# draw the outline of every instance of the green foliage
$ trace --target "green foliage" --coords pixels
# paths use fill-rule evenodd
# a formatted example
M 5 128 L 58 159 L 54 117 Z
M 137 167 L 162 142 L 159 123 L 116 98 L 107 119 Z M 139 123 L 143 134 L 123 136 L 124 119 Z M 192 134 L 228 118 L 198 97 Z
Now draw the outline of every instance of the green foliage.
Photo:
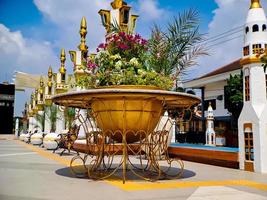
M 235 76 L 230 75 L 230 77 L 227 81 L 227 85 L 225 88 L 225 103 L 226 101 L 228 111 L 231 113 L 236 122 L 241 112 L 243 105 L 243 79 L 242 75 L 233 75 Z
M 154 69 L 158 73 L 170 76 L 171 74 L 173 77 L 173 79 L 178 79 L 180 75 L 184 75 L 188 67 L 192 66 L 197 64 L 196 59 L 200 56 L 208 54 L 204 47 L 201 43 L 205 36 L 199 33 L 199 13 L 195 10 L 191 9 L 179 15 L 178 17 L 174 18 L 173 22 L 168 24 L 167 31 L 162 31 L 161 28 L 155 25 L 152 30 L 151 38 L 149 41 L 150 54 L 149 63 L 150 67 Z
M 64 112 L 64 116 L 69 130 L 70 130 L 73 122 L 74 121 L 76 112 L 75 113 L 75 108 L 68 107 L 66 108 L 65 108 Z
M 46 119 L 48 120 L 51 125 L 51 130 L 49 131 L 54 132 L 56 129 L 56 121 L 58 120 L 58 116 L 57 115 L 58 109 L 56 105 L 54 104 L 53 104 L 49 106 L 45 106 L 44 111 Z
M 264 67 L 264 71 L 266 71 L 267 65 L 267 55 L 265 55 L 261 57 L 261 62 L 263 63 L 262 66 Z
M 203 35 L 199 33 L 199 14 L 194 10 L 189 10 L 179 15 L 172 23 L 167 26 L 167 31 L 163 31 L 156 25 L 152 30 L 151 39 L 147 40 L 143 39 L 140 35 L 136 34 L 122 32 L 117 24 L 112 28 L 112 32 L 107 35 L 105 43 L 100 44 L 97 49 L 98 54 L 93 57 L 88 57 L 84 65 L 88 68 L 84 69 L 88 76 L 82 77 L 77 81 L 77 85 L 83 88 L 94 88 L 99 86 L 120 85 L 149 85 L 156 86 L 160 88 L 168 90 L 172 89 L 176 80 L 180 80 L 180 76 L 184 74 L 187 68 L 196 64 L 196 59 L 202 55 L 207 55 L 206 51 L 201 43 L 203 40 Z
M 37 123 L 36 127 L 38 127 L 43 131 L 44 130 L 45 116 L 46 115 L 42 114 L 37 113 L 36 115 L 36 119 Z

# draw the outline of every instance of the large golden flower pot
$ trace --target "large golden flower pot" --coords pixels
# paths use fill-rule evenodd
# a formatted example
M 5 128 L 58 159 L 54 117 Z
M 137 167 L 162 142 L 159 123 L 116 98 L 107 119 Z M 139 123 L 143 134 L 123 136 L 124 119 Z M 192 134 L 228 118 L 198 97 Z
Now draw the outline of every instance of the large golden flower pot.
M 125 135 L 126 137 L 127 143 L 135 142 L 145 137 L 145 134 L 151 133 L 155 128 L 158 123 L 163 112 L 163 106 L 161 101 L 156 99 L 126 96 L 121 96 L 115 97 L 111 95 L 111 96 L 100 99 L 96 99 L 92 101 L 91 107 L 96 119 L 97 124 L 105 133 L 109 134 L 111 138 L 118 142 L 122 142 L 122 136 Z
M 93 117 L 97 123 L 97 126 L 106 134 L 117 142 L 121 142 L 123 137 L 126 139 L 127 143 L 132 143 L 144 138 L 146 134 L 152 133 L 164 112 L 168 109 L 177 108 L 187 108 L 200 102 L 200 99 L 193 95 L 181 93 L 159 90 L 157 88 L 140 86 L 136 88 L 136 86 L 120 86 L 120 88 L 115 87 L 111 88 L 92 89 L 83 91 L 71 92 L 64 94 L 60 94 L 53 97 L 53 102 L 59 105 L 90 109 L 91 109 Z

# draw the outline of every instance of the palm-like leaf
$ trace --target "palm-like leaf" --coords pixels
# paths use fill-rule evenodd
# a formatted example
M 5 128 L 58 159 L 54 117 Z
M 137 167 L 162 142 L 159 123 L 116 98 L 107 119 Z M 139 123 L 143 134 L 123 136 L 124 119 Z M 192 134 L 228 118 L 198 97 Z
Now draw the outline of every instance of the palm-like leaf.
M 46 119 L 51 125 L 51 130 L 49 131 L 55 131 L 56 129 L 56 121 L 59 119 L 57 115 L 58 109 L 56 105 L 52 104 L 51 106 L 46 106 L 44 110 L 45 115 Z
M 38 113 L 36 116 L 36 119 L 37 123 L 36 127 L 39 127 L 41 130 L 42 132 L 44 128 L 45 116 L 43 115 Z
M 65 118 L 68 126 L 69 131 L 70 129 L 72 124 L 75 118 L 75 113 L 76 115 L 75 108 L 67 107 L 69 108 L 65 108 L 64 113 Z
M 159 27 L 155 25 L 152 30 L 152 35 L 149 43 L 151 54 L 150 64 L 156 72 L 161 73 L 168 76 L 172 75 L 176 78 L 181 75 L 185 74 L 185 70 L 189 67 L 197 64 L 196 59 L 200 56 L 208 54 L 204 46 L 199 43 L 204 40 L 204 35 L 199 33 L 199 16 L 197 11 L 193 9 L 189 10 L 184 12 L 174 19 L 172 23 L 168 24 L 167 30 L 166 32 L 162 31 Z

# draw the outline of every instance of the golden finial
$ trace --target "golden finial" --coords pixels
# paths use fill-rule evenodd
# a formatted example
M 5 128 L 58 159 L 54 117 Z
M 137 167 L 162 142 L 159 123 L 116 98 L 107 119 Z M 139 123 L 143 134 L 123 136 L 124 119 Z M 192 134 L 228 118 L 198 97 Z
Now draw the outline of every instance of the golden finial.
M 51 79 L 52 79 L 53 73 L 52 68 L 53 67 L 49 66 L 48 73 L 48 78 Z
M 250 9 L 258 8 L 262 8 L 260 2 L 260 0 L 251 0 L 251 5 Z
M 43 87 L 44 85 L 43 77 L 41 75 L 40 80 L 40 87 Z
M 112 8 L 115 9 L 120 9 L 123 5 L 127 5 L 124 1 L 120 0 L 114 0 L 111 4 Z
M 35 103 L 37 106 L 38 96 L 38 89 L 36 87 L 34 97 Z
M 32 91 L 31 98 L 31 104 L 33 102 L 34 98 L 34 93 Z
M 65 64 L 66 57 L 65 53 L 65 49 L 63 47 L 61 50 L 60 60 L 61 62 L 61 66 L 59 70 L 59 71 L 61 74 L 65 74 L 66 73 Z
M 82 17 L 80 28 L 81 43 L 78 47 L 80 51 L 82 51 L 87 52 L 88 50 L 88 48 L 85 43 L 86 42 L 87 28 L 86 18 L 84 17 Z

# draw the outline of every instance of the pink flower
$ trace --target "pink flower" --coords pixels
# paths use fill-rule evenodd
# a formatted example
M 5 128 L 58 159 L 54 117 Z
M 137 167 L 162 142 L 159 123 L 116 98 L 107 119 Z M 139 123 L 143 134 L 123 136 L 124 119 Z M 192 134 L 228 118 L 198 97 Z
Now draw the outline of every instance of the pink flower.
M 98 48 L 105 49 L 106 48 L 106 44 L 105 43 L 101 43 L 98 47 Z
M 119 36 L 122 37 L 124 37 L 126 35 L 125 32 L 119 32 Z
M 97 67 L 97 65 L 96 64 L 91 62 L 90 60 L 87 65 L 88 69 L 93 69 Z
M 127 45 L 123 43 L 119 43 L 118 46 L 120 49 L 125 50 L 129 49 L 130 47 Z
M 147 40 L 143 39 L 142 38 L 141 43 L 142 45 L 146 45 L 147 44 Z

